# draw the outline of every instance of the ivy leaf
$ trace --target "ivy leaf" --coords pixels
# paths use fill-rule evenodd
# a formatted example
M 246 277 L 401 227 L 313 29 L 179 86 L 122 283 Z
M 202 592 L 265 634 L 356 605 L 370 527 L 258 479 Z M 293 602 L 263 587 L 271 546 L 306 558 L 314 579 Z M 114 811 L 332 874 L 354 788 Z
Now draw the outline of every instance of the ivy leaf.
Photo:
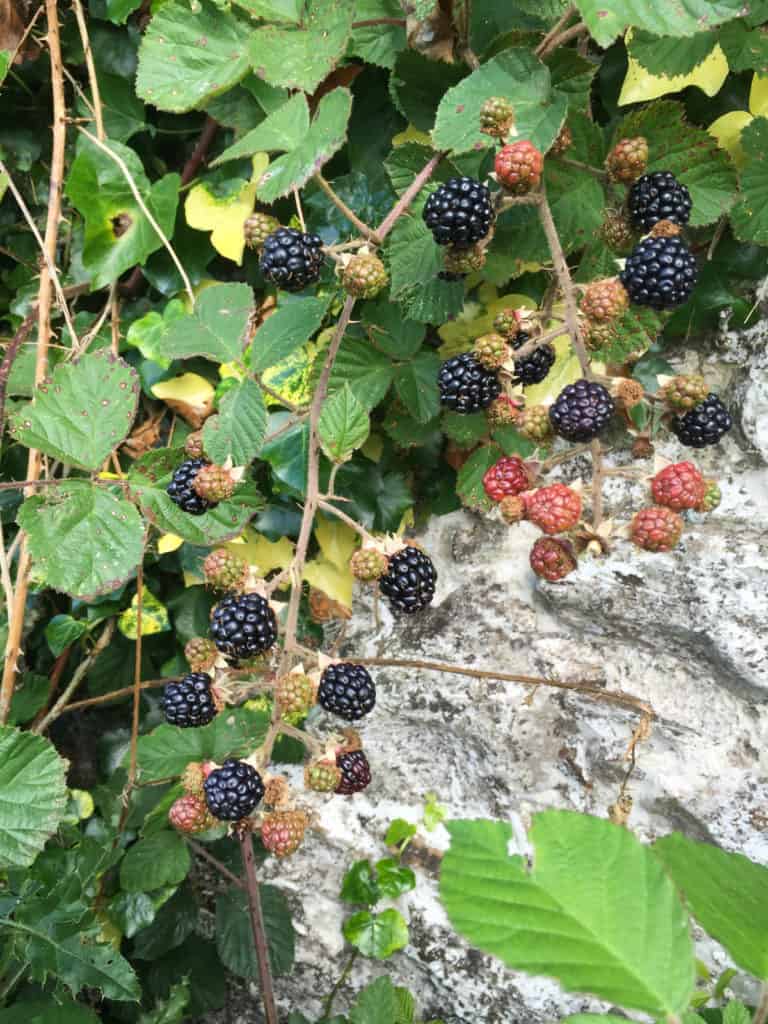
M 305 296 L 280 302 L 277 310 L 268 317 L 257 330 L 250 351 L 250 366 L 257 373 L 279 364 L 299 348 L 308 342 L 321 325 L 330 301 L 330 296 L 321 299 L 313 296 Z
M 397 910 L 389 909 L 377 914 L 367 911 L 362 911 L 348 918 L 343 927 L 343 933 L 346 939 L 365 956 L 377 959 L 385 959 L 406 946 L 409 940 L 408 928 L 402 916 Z
M 706 28 L 710 28 L 741 15 L 743 8 L 742 0 L 688 0 L 684 3 L 671 4 L 664 0 L 650 0 L 646 2 L 629 4 L 624 0 L 577 0 L 577 7 L 593 38 L 600 46 L 607 47 L 629 24 L 659 35 L 680 37 L 693 35 Z
M 652 74 L 672 77 L 689 73 L 708 56 L 717 44 L 719 36 L 713 32 L 703 31 L 683 39 L 657 35 L 641 30 L 633 32 L 629 47 L 630 55 Z
M 318 424 L 318 431 L 321 444 L 326 455 L 334 461 L 339 462 L 346 461 L 354 451 L 364 444 L 370 432 L 369 416 L 365 408 L 353 393 L 348 383 L 330 396 L 324 403 Z
M 104 152 L 86 140 L 72 164 L 66 183 L 66 194 L 85 220 L 83 262 L 94 290 L 108 286 L 130 267 L 144 263 L 148 256 L 163 246 L 162 240 L 141 209 L 120 167 Z M 166 236 L 172 236 L 180 186 L 180 176 L 172 172 L 150 185 L 140 159 L 132 149 L 112 140 L 108 147 L 125 163 L 145 204 Z
M 76 363 L 61 363 L 54 369 L 51 379 L 38 387 L 31 402 L 17 407 L 10 418 L 11 431 L 16 439 L 29 448 L 35 448 L 70 465 L 89 470 L 97 470 L 128 434 L 136 412 L 139 388 L 136 372 L 120 359 L 113 356 L 106 349 L 85 355 Z
M 19 510 L 17 520 L 26 533 L 36 578 L 47 586 L 72 596 L 85 599 L 113 591 L 132 575 L 141 561 L 144 548 L 144 527 L 134 505 L 110 491 L 85 481 L 71 480 L 42 494 L 29 496 Z
M 177 885 L 187 876 L 191 862 L 188 847 L 180 835 L 173 830 L 167 828 L 148 837 L 140 839 L 129 847 L 120 865 L 120 885 L 124 891 L 132 893 L 149 892 L 167 885 Z
M 303 93 L 297 93 L 275 110 L 255 128 L 248 132 L 219 156 L 210 165 L 214 167 L 231 160 L 249 157 L 259 152 L 290 151 L 298 146 L 309 130 L 310 124 L 309 105 Z
M 519 138 L 528 139 L 544 153 L 548 150 L 557 136 L 566 114 L 568 101 L 566 96 L 552 90 L 549 69 L 527 50 L 510 49 L 493 58 L 445 93 L 439 105 L 432 137 L 435 148 L 460 153 L 493 146 L 493 140 L 480 131 L 480 109 L 486 100 L 494 96 L 503 96 L 511 102 L 515 111 L 515 126 Z
M 243 707 L 222 712 L 208 725 L 193 729 L 184 729 L 166 724 L 159 725 L 151 732 L 138 738 L 138 765 L 143 778 L 149 780 L 179 775 L 190 761 L 219 760 L 242 753 L 257 746 L 265 734 L 267 726 L 266 712 L 250 710 Z
M 268 25 L 258 29 L 250 34 L 249 59 L 258 77 L 271 84 L 312 93 L 343 56 L 349 36 L 354 11 L 353 5 L 345 0 L 309 0 L 307 13 L 301 25 L 295 28 L 286 28 Z
M 693 841 L 678 833 L 673 833 L 657 841 L 652 848 L 683 894 L 694 915 L 710 935 L 724 946 L 736 964 L 762 980 L 768 979 L 768 936 L 764 924 L 768 917 L 768 868 L 753 862 L 743 855 L 725 851 L 709 844 Z
M 768 143 L 768 117 L 757 117 L 741 132 L 741 143 L 747 159 L 741 173 L 741 198 L 731 213 L 731 221 L 736 235 L 740 240 L 754 242 L 761 245 L 768 245 L 768 176 L 765 171 L 765 156 Z
M 173 359 L 184 359 L 200 356 L 222 363 L 242 359 L 249 319 L 253 305 L 253 290 L 246 284 L 220 284 L 204 289 L 198 298 L 193 312 L 182 318 L 175 319 L 170 322 L 162 339 L 162 347 L 166 357 Z
M 441 897 L 454 927 L 475 946 L 499 956 L 511 968 L 555 977 L 567 991 L 589 992 L 607 1001 L 659 1016 L 684 1013 L 694 988 L 694 951 L 687 918 L 674 887 L 650 849 L 641 844 L 631 832 L 606 821 L 575 812 L 551 811 L 535 815 L 530 837 L 535 850 L 533 870 L 528 869 L 523 858 L 507 853 L 513 829 L 505 822 L 455 821 L 447 824 L 453 840 L 441 868 Z
M 347 88 L 335 88 L 321 99 L 308 131 L 303 136 L 299 145 L 275 160 L 263 174 L 258 185 L 257 194 L 262 201 L 270 203 L 300 187 L 328 161 L 342 146 L 346 139 L 347 126 L 352 108 L 352 96 Z
M 252 379 L 245 379 L 227 392 L 220 401 L 218 413 L 206 420 L 203 430 L 203 440 L 205 451 L 212 460 L 221 466 L 229 457 L 235 466 L 248 465 L 258 452 L 265 437 L 267 425 L 267 413 L 262 391 Z
M 146 636 L 171 631 L 172 627 L 166 607 L 145 584 L 142 588 L 142 635 Z M 118 619 L 118 629 L 127 639 L 134 640 L 138 639 L 138 592 L 132 596 L 131 605 L 121 613 Z
M 394 384 L 396 393 L 407 410 L 420 423 L 426 423 L 439 414 L 440 406 L 437 379 L 440 366 L 440 359 L 434 352 L 422 351 L 411 360 L 398 366 L 395 370 Z
M 65 776 L 67 762 L 60 758 L 49 741 L 41 737 L 3 725 L 0 729 L 0 869 L 26 868 L 33 862 L 64 816 L 67 803 Z
M 381 897 L 381 892 L 370 861 L 366 859 L 357 861 L 348 869 L 343 878 L 341 890 L 341 899 L 350 903 L 364 904 L 370 906 L 375 905 Z
M 216 899 L 216 943 L 220 959 L 227 969 L 243 979 L 257 980 L 259 976 L 247 901 L 240 890 L 230 889 Z M 272 970 L 275 975 L 287 974 L 293 965 L 295 940 L 292 919 L 286 899 L 280 890 L 270 884 L 261 884 L 260 889 L 260 899 Z
M 180 113 L 202 106 L 209 100 L 236 85 L 248 72 L 247 42 L 251 33 L 248 23 L 210 0 L 200 0 L 194 13 L 180 0 L 170 0 L 155 11 L 142 40 L 136 83 L 137 94 L 144 100 L 162 110 Z

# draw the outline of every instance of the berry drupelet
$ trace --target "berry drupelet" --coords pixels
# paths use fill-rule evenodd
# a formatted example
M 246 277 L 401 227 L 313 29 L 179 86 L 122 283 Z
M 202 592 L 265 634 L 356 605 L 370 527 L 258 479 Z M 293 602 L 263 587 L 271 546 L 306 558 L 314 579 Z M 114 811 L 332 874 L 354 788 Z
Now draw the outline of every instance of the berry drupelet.
M 277 640 L 277 624 L 274 612 L 266 599 L 255 593 L 229 594 L 214 606 L 211 615 L 211 633 L 218 650 L 231 659 L 237 660 L 250 658 L 263 653 L 271 648 Z
M 429 195 L 423 210 L 423 219 L 432 232 L 438 245 L 469 246 L 485 237 L 489 230 L 494 218 L 489 189 L 476 180 L 469 177 L 451 178 Z
M 501 393 L 501 385 L 496 373 L 487 369 L 470 353 L 465 353 L 444 361 L 437 376 L 441 403 L 453 411 L 464 414 L 474 413 L 488 407 Z
M 620 279 L 633 303 L 659 309 L 673 308 L 686 302 L 690 296 L 696 283 L 698 273 L 695 259 L 685 243 L 678 237 L 648 237 L 639 243 L 627 259 Z
M 265 279 L 279 288 L 292 292 L 297 292 L 318 281 L 323 260 L 323 241 L 318 235 L 304 233 L 296 229 L 280 227 L 264 240 L 260 263 L 260 269 Z
M 204 793 L 207 806 L 212 815 L 219 820 L 237 821 L 250 815 L 264 796 L 265 788 L 260 775 L 253 767 L 245 762 L 228 758 L 221 767 L 213 770 L 204 782 Z
M 562 389 L 549 411 L 549 420 L 555 433 L 566 440 L 573 442 L 586 442 L 595 438 L 608 423 L 614 412 L 614 402 L 608 390 L 597 382 L 582 379 Z
M 372 679 L 364 666 L 351 663 L 336 663 L 328 666 L 322 673 L 318 693 L 318 703 L 326 710 L 348 721 L 356 721 L 366 715 L 374 708 L 376 700 L 376 690 Z
M 171 481 L 166 488 L 166 492 L 174 503 L 187 513 L 193 515 L 202 515 L 217 504 L 204 499 L 196 492 L 193 486 L 195 479 L 200 471 L 210 465 L 208 461 L 201 458 L 195 458 L 184 461 L 174 472 Z
M 699 448 L 717 444 L 732 427 L 732 418 L 717 395 L 711 392 L 705 399 L 683 415 L 672 420 L 670 428 L 683 446 Z
M 208 674 L 203 672 L 192 672 L 183 677 L 182 681 L 167 684 L 161 702 L 161 706 L 168 723 L 183 728 L 202 726 L 207 724 L 215 718 L 217 711 L 211 690 L 212 679 Z
M 525 386 L 537 384 L 543 381 L 549 373 L 556 359 L 556 354 L 552 345 L 544 344 L 528 355 L 514 361 L 514 369 L 515 375 L 513 383 Z M 530 340 L 530 333 L 520 330 L 511 338 L 511 345 L 514 350 L 519 349 Z
M 432 562 L 424 552 L 415 547 L 407 546 L 390 557 L 387 573 L 379 579 L 379 592 L 387 598 L 392 609 L 407 614 L 411 614 L 422 610 L 430 604 L 434 597 L 437 578 L 437 572 Z
M 628 199 L 629 214 L 633 223 L 638 229 L 649 231 L 658 221 L 667 220 L 682 226 L 688 223 L 692 205 L 688 188 L 679 182 L 671 171 L 658 171 L 641 177 L 631 187 Z

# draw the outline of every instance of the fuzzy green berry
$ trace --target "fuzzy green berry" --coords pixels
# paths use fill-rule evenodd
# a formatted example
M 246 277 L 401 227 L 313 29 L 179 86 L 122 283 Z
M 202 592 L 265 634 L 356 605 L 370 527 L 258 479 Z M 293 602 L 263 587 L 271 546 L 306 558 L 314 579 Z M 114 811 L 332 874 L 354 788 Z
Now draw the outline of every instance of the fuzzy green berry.
M 344 268 L 341 275 L 342 283 L 345 289 L 349 294 L 362 299 L 371 299 L 388 285 L 388 276 L 383 263 L 379 258 L 371 254 L 359 254 L 351 258 Z
M 355 578 L 364 582 L 372 582 L 377 580 L 388 571 L 388 558 L 384 553 L 374 548 L 361 548 L 354 552 L 350 559 L 350 570 Z
M 448 246 L 444 253 L 444 263 L 445 269 L 448 274 L 466 275 L 481 270 L 486 260 L 485 250 L 477 246 L 466 248 Z
M 268 237 L 280 226 L 278 221 L 273 217 L 267 214 L 259 212 L 256 212 L 246 219 L 244 226 L 244 233 L 246 244 L 252 248 L 257 248 L 261 247 Z
M 510 101 L 503 97 L 491 97 L 483 103 L 480 112 L 480 131 L 495 138 L 503 138 L 507 136 L 514 125 L 514 108 Z
M 519 320 L 514 309 L 507 308 L 498 313 L 493 322 L 493 330 L 507 339 L 513 339 L 520 329 Z
M 473 349 L 473 354 L 478 361 L 489 370 L 498 369 L 511 356 L 509 347 L 502 334 L 490 333 L 479 337 L 475 342 Z
M 245 585 L 248 574 L 248 564 L 238 556 L 222 548 L 213 551 L 204 559 L 203 568 L 206 583 L 216 589 L 231 592 L 241 591 Z
M 702 500 L 696 507 L 696 511 L 701 512 L 710 512 L 719 506 L 722 498 L 721 490 L 716 480 L 712 479 L 705 479 L 706 491 Z
M 517 421 L 519 413 L 519 409 L 512 399 L 507 396 L 503 395 L 493 401 L 486 411 L 486 416 L 490 424 L 494 426 L 511 425 Z
M 516 427 L 521 435 L 532 441 L 543 441 L 550 435 L 552 430 L 547 408 L 539 405 L 526 408 L 520 414 L 517 420 Z
M 628 218 L 623 212 L 613 210 L 607 212 L 601 228 L 601 235 L 608 246 L 615 252 L 620 254 L 629 252 L 635 241 L 635 233 Z
M 306 715 L 315 702 L 315 688 L 311 679 L 306 675 L 295 672 L 284 676 L 279 679 L 275 689 L 275 699 L 283 717 L 291 715 L 302 717 Z
M 679 375 L 665 385 L 660 392 L 661 396 L 668 406 L 678 411 L 689 411 L 705 400 L 710 392 L 710 388 L 702 376 L 698 375 Z
M 311 790 L 319 792 L 334 792 L 341 781 L 341 772 L 334 760 L 319 760 L 306 764 L 304 771 L 304 779 L 306 787 Z

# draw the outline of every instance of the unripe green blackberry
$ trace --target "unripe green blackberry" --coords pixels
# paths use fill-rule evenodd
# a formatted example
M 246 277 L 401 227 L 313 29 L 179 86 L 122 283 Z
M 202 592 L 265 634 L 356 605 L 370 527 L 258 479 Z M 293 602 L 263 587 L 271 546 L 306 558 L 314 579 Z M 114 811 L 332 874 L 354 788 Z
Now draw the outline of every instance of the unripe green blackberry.
M 220 466 L 211 463 L 203 466 L 196 475 L 192 483 L 192 488 L 199 497 L 212 504 L 227 500 L 234 491 L 235 483 L 230 471 Z
M 629 306 L 629 297 L 622 283 L 616 278 L 607 278 L 590 283 L 586 288 L 580 302 L 580 310 L 582 314 L 592 321 L 609 321 L 617 319 Z
M 616 340 L 618 333 L 616 323 L 611 321 L 596 321 L 589 319 L 583 319 L 581 323 L 582 335 L 587 348 L 593 351 L 598 350 Z
M 491 370 L 497 369 L 510 358 L 510 349 L 502 334 L 490 333 L 476 339 L 473 349 L 473 355 L 482 365 Z
M 694 408 L 706 399 L 710 389 L 703 377 L 699 375 L 678 375 L 661 389 L 660 394 L 667 405 L 678 411 L 687 411 Z
M 267 237 L 275 231 L 279 226 L 279 222 L 272 216 L 257 211 L 247 218 L 244 225 L 244 233 L 246 244 L 251 248 L 257 248 L 262 246 Z
M 225 549 L 221 548 L 210 552 L 203 562 L 203 570 L 206 583 L 215 589 L 231 592 L 237 592 L 243 589 L 248 578 L 249 570 L 247 563 L 238 556 Z
M 639 178 L 645 171 L 648 161 L 648 144 L 646 139 L 642 137 L 620 140 L 607 156 L 605 163 L 606 170 L 610 181 L 631 184 Z
M 489 423 L 493 426 L 511 425 L 517 421 L 519 414 L 519 409 L 512 399 L 504 395 L 502 395 L 493 401 L 486 411 L 486 415 Z
M 388 283 L 388 276 L 383 263 L 379 258 L 371 254 L 359 254 L 352 257 L 341 272 L 341 278 L 344 288 L 350 295 L 363 299 L 370 299 L 376 296 Z
M 304 771 L 304 779 L 306 787 L 311 790 L 319 792 L 334 792 L 341 781 L 341 771 L 334 760 L 319 760 L 306 764 Z
M 214 642 L 206 638 L 196 637 L 188 641 L 184 649 L 184 654 L 193 672 L 206 672 L 214 665 L 218 653 Z
M 191 795 L 202 796 L 203 792 L 203 784 L 206 776 L 203 764 L 200 762 L 191 762 L 186 767 L 182 773 L 180 781 L 186 793 Z
M 510 101 L 502 97 L 491 97 L 483 103 L 480 113 L 480 131 L 496 138 L 505 138 L 514 126 L 514 108 Z
M 704 496 L 701 502 L 696 507 L 696 511 L 701 512 L 710 512 L 719 506 L 722 498 L 721 490 L 716 480 L 712 479 L 706 479 L 705 482 L 707 488 Z
M 444 264 L 447 274 L 466 275 L 481 270 L 486 261 L 486 254 L 484 249 L 477 246 L 466 248 L 447 246 L 444 253 Z
M 195 459 L 200 459 L 204 458 L 204 453 L 202 431 L 194 431 L 187 436 L 184 447 L 186 454 Z
M 601 234 L 606 243 L 615 253 L 626 253 L 630 251 L 635 241 L 635 233 L 627 216 L 622 211 L 608 211 L 601 227 Z
M 520 329 L 518 317 L 515 310 L 508 308 L 498 313 L 493 322 L 493 330 L 504 338 L 509 339 L 513 338 Z
M 282 677 L 278 680 L 275 690 L 275 699 L 283 716 L 294 715 L 304 717 L 315 703 L 315 688 L 313 682 L 308 676 L 294 671 Z
M 521 435 L 532 441 L 543 441 L 552 434 L 552 429 L 547 408 L 539 405 L 526 408 L 518 416 L 516 427 Z
M 388 571 L 388 558 L 384 553 L 371 547 L 357 549 L 350 558 L 350 570 L 355 578 L 364 582 L 372 582 L 377 580 Z

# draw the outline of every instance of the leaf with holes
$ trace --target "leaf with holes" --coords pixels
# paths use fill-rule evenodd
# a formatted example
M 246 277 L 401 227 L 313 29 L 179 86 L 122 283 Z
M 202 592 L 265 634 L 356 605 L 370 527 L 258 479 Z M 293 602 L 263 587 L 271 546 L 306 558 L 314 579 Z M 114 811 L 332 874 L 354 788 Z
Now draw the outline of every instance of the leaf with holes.
M 27 867 L 33 862 L 64 816 L 67 802 L 65 775 L 67 762 L 60 758 L 49 741 L 41 737 L 6 726 L 0 726 L 0 870 Z
M 629 26 L 635 26 L 660 35 L 680 37 L 689 36 L 740 16 L 744 8 L 743 0 L 684 0 L 670 4 L 667 0 L 577 0 L 577 7 L 593 38 L 601 47 L 606 47 Z
M 137 375 L 131 367 L 105 350 L 84 355 L 78 362 L 59 364 L 54 370 L 51 378 L 38 387 L 31 402 L 17 406 L 10 419 L 11 432 L 19 442 L 70 465 L 93 471 L 98 469 L 129 433 L 136 411 L 139 388 Z
M 253 380 L 245 379 L 222 396 L 217 414 L 207 419 L 203 429 L 204 449 L 209 458 L 221 465 L 229 458 L 235 466 L 246 465 L 251 462 L 259 450 L 266 434 L 267 414 L 262 391 Z
M 325 401 L 318 424 L 320 442 L 325 453 L 332 461 L 343 462 L 350 458 L 353 452 L 364 444 L 370 432 L 369 416 L 364 406 L 355 396 L 348 383 L 343 388 L 337 391 Z
M 241 359 L 247 338 L 247 329 L 253 305 L 253 293 L 248 285 L 235 283 L 214 285 L 202 291 L 191 314 L 169 322 L 160 342 L 165 356 L 172 359 L 185 359 L 200 356 L 222 363 Z
M 65 193 L 86 221 L 82 259 L 94 290 L 109 286 L 123 273 L 137 264 L 143 264 L 149 255 L 163 246 L 162 239 L 148 219 L 136 199 L 122 170 L 114 160 L 88 140 L 84 140 L 67 177 Z M 125 164 L 144 203 L 167 238 L 172 237 L 181 178 L 173 172 L 150 184 L 139 157 L 131 148 L 110 140 L 109 147 Z
M 144 543 L 144 526 L 133 504 L 118 494 L 85 481 L 71 480 L 44 493 L 27 498 L 18 513 L 18 523 L 26 531 L 35 579 L 47 586 L 75 597 L 86 598 L 114 590 L 133 574 L 143 557 Z

